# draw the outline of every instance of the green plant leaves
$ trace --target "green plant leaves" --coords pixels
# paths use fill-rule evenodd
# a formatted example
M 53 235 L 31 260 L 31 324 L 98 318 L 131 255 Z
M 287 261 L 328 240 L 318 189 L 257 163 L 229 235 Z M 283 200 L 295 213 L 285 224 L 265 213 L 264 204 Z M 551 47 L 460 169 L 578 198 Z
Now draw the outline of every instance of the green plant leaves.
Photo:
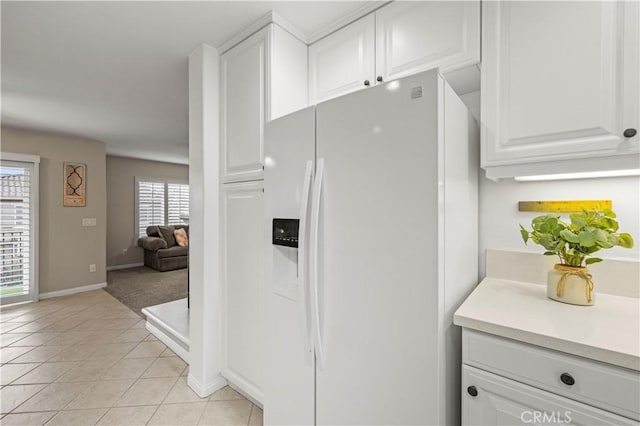
M 594 234 L 590 232 L 586 231 L 583 231 L 578 234 L 578 238 L 580 246 L 585 247 L 591 247 L 595 244 L 596 240 L 596 238 Z
M 621 247 L 628 248 L 632 248 L 634 244 L 634 241 L 631 235 L 627 233 L 621 233 L 619 236 L 618 243 Z
M 565 229 L 560 232 L 559 236 L 561 237 L 568 242 L 573 243 L 579 243 L 579 239 L 577 235 L 570 230 L 569 229 Z
M 520 232 L 523 240 L 525 244 L 527 244 L 529 237 L 529 233 L 521 224 L 520 226 Z
M 569 214 L 570 223 L 563 222 L 558 214 L 549 214 L 533 218 L 531 223 L 532 232 L 520 225 L 520 233 L 525 244 L 530 240 L 544 247 L 546 255 L 558 255 L 564 264 L 575 266 L 582 266 L 583 262 L 589 264 L 600 262 L 599 258 L 586 258 L 597 251 L 618 246 L 625 248 L 632 248 L 634 243 L 633 239 L 629 233 L 616 233 L 619 227 L 615 214 L 610 208 L 602 212 L 584 210 L 579 213 Z

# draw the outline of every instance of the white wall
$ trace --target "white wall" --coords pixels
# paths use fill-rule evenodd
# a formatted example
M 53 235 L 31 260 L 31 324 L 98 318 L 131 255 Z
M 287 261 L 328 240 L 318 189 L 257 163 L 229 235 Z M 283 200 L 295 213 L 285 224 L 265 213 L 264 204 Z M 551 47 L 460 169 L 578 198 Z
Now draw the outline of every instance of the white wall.
M 39 219 L 39 291 L 41 296 L 51 293 L 68 290 L 89 285 L 102 284 L 106 283 L 106 185 L 105 146 L 103 142 L 83 138 L 22 129 L 2 127 L 0 137 L 2 144 L 2 152 L 22 153 L 40 156 Z M 63 207 L 63 163 L 66 161 L 78 162 L 86 164 L 86 207 Z M 96 218 L 96 227 L 82 227 L 82 218 Z M 89 264 L 96 264 L 96 272 L 90 272 Z
M 494 249 L 533 252 L 542 254 L 543 250 L 540 246 L 531 243 L 527 246 L 523 243 L 519 231 L 519 223 L 530 229 L 531 218 L 546 213 L 518 212 L 518 201 L 557 200 L 572 200 L 607 199 L 612 200 L 612 207 L 617 214 L 621 232 L 628 232 L 634 237 L 635 245 L 633 249 L 625 249 L 618 247 L 600 252 L 598 257 L 636 260 L 640 260 L 640 177 L 628 177 L 537 182 L 518 182 L 507 180 L 496 183 L 485 178 L 482 169 L 479 190 L 479 219 L 480 277 L 485 277 L 485 249 Z M 568 214 L 562 214 L 566 218 Z

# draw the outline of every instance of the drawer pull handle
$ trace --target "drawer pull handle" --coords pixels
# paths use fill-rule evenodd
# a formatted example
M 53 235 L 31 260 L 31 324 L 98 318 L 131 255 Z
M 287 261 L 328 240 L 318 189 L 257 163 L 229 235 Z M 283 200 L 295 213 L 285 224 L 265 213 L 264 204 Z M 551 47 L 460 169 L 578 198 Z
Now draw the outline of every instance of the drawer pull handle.
M 474 386 L 469 386 L 467 389 L 468 394 L 472 396 L 472 397 L 476 397 L 478 394 L 477 388 Z
M 623 135 L 625 138 L 629 138 L 634 137 L 637 133 L 636 129 L 632 128 L 629 128 L 624 131 Z
M 365 80 L 364 83 L 365 86 L 369 86 L 370 85 L 370 81 L 369 80 Z
M 575 380 L 571 375 L 567 373 L 563 373 L 562 375 L 561 373 L 560 379 L 565 385 L 572 386 L 575 384 Z

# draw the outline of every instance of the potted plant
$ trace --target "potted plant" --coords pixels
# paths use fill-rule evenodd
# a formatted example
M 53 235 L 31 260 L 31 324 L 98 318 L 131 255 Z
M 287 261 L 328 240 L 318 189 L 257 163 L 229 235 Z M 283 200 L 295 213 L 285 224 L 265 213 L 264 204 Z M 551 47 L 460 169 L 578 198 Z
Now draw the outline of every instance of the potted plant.
M 525 244 L 530 240 L 546 249 L 544 255 L 558 255 L 560 262 L 548 273 L 547 288 L 547 296 L 552 299 L 566 303 L 578 305 L 593 305 L 594 301 L 592 277 L 586 266 L 601 261 L 601 259 L 592 255 L 602 249 L 607 249 L 617 246 L 628 248 L 632 248 L 634 243 L 631 235 L 627 233 L 617 233 L 619 225 L 616 219 L 616 214 L 611 210 L 607 209 L 602 212 L 586 210 L 569 215 L 570 223 L 566 223 L 560 219 L 560 215 L 551 214 L 535 217 L 531 223 L 531 232 L 520 225 L 521 234 Z

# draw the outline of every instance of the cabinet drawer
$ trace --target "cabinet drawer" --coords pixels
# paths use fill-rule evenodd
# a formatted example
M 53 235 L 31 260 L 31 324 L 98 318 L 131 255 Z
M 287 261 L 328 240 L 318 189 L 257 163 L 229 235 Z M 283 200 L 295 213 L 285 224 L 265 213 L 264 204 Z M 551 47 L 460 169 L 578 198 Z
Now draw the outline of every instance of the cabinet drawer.
M 559 352 L 475 331 L 463 329 L 463 363 L 488 371 L 597 407 L 640 421 L 640 376 L 638 372 Z M 564 383 L 561 375 L 570 375 L 571 379 L 565 376 Z
M 582 403 L 578 402 L 489 373 L 467 366 L 463 366 L 462 377 L 462 426 L 471 425 L 477 426 L 488 425 L 558 424 L 593 425 L 636 425 L 634 421 Z

